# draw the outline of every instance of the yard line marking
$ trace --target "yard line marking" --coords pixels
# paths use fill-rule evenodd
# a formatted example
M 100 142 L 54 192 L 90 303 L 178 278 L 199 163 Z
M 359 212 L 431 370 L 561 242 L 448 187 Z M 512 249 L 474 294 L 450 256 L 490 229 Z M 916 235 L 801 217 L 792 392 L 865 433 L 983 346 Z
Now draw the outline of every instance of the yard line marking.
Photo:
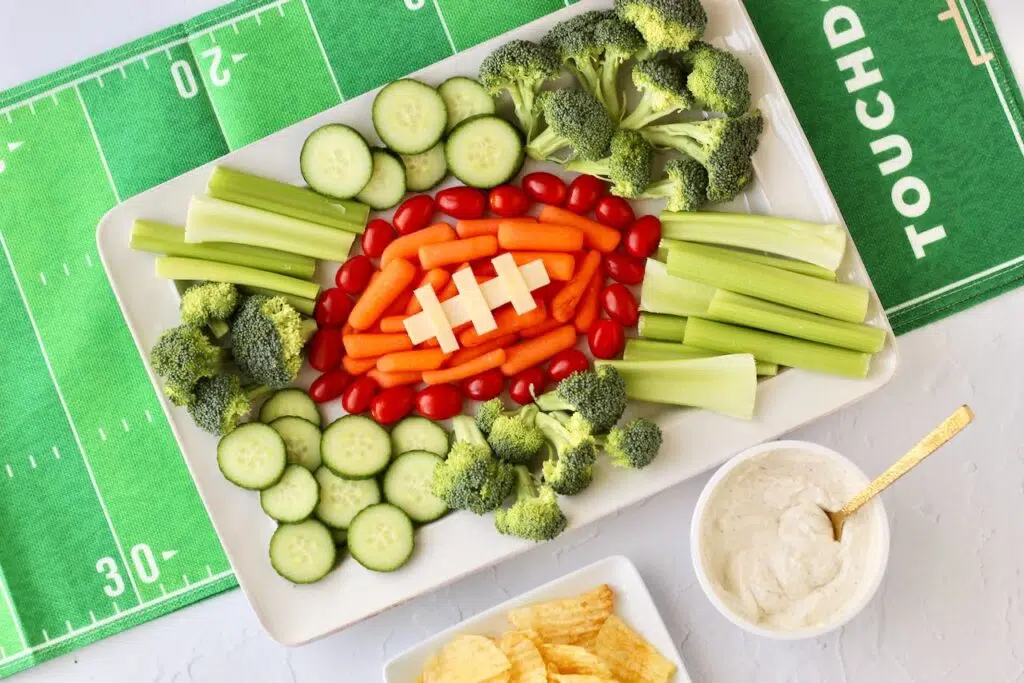
M 74 89 L 87 123 L 109 183 L 117 202 L 120 203 L 121 198 L 113 179 L 106 157 L 99 140 L 92 120 L 81 94 L 79 87 L 76 85 Z
M 144 54 L 141 59 L 141 61 L 143 65 L 145 70 L 149 70 L 149 66 L 148 59 Z
M 286 16 L 285 15 L 284 8 L 284 2 L 281 2 L 277 7 L 279 15 L 282 17 Z
M 161 552 L 161 556 L 162 560 L 166 561 L 174 558 L 178 551 L 173 549 L 171 550 L 166 550 Z
M 256 13 L 258 14 L 255 14 L 255 18 L 256 24 L 261 26 L 261 21 L 260 14 Z
M 119 607 L 117 603 L 115 602 L 112 603 L 114 608 L 115 614 L 120 614 L 121 612 Z
M 433 4 L 434 6 L 445 35 L 451 48 L 453 56 L 458 52 L 445 19 L 439 5 L 438 0 L 433 0 Z
M 318 30 L 312 18 L 308 5 L 307 0 L 301 0 L 307 17 L 308 22 L 313 33 L 320 51 L 322 57 L 327 68 L 333 84 L 341 102 L 345 101 L 344 97 L 333 69 L 330 63 L 323 44 Z
M 97 620 L 94 613 L 90 609 L 89 614 L 91 621 L 93 624 L 97 623 Z
M 2 661 L 6 659 L 6 653 L 3 647 L 1 645 L 0 648 L 0 661 Z
M 190 584 L 189 580 L 187 576 L 183 574 L 183 579 L 185 586 L 189 586 Z
M 210 565 L 206 565 L 207 572 L 209 577 L 211 578 L 214 576 L 211 568 Z
M 1024 256 L 1019 256 L 1007 262 L 994 266 L 952 283 L 884 310 L 887 315 L 894 313 L 948 293 L 963 286 L 988 277 L 1024 262 Z
M 55 459 L 59 460 L 61 456 L 57 446 L 55 444 L 52 449 L 53 454 Z
M 149 410 L 145 408 L 144 413 L 146 417 L 147 421 L 147 422 L 151 423 L 153 422 L 153 418 Z
M 37 114 L 36 113 L 34 105 L 34 101 L 29 101 L 28 105 L 30 110 L 30 113 L 33 115 Z
M 87 266 L 87 267 L 91 268 L 93 267 L 93 263 L 91 257 L 87 252 L 85 255 L 85 259 Z
M 73 626 L 69 620 L 65 620 L 65 625 L 67 626 L 68 632 L 69 633 L 73 632 L 74 630 Z
M 107 440 L 107 436 L 103 428 L 98 428 L 98 432 L 100 437 L 102 441 L 106 441 Z
M 209 38 L 212 45 L 216 45 L 217 41 L 214 32 L 211 30 L 208 35 Z
M 63 266 L 63 270 L 66 276 L 70 276 L 70 274 L 68 266 L 65 262 L 61 265 Z
M 30 455 L 28 458 L 31 466 L 33 469 L 37 469 L 37 465 L 36 461 L 33 456 Z
M 42 631 L 43 637 L 46 642 L 50 642 L 50 638 L 46 630 L 42 628 Z
M 9 124 L 13 124 L 13 119 L 10 108 L 5 113 L 7 120 Z
M 14 475 L 11 467 L 10 464 L 6 464 L 5 467 L 8 477 L 12 479 Z
M 43 343 L 40 331 L 29 304 L 3 233 L 0 230 L 0 246 L 3 250 L 22 302 L 28 316 L 47 370 L 83 461 L 91 483 L 124 567 L 130 566 L 110 516 L 75 424 L 62 391 L 58 383 L 48 354 Z M 128 578 L 139 604 L 143 602 L 132 572 L 128 572 Z M 82 96 L 78 92 L 79 100 Z
M 122 418 L 121 420 L 121 424 L 123 428 L 126 433 L 130 431 L 129 425 L 126 420 L 126 419 Z
M 44 273 L 40 272 L 39 274 L 41 282 L 42 282 L 43 286 L 46 286 L 48 284 Z
M 104 81 L 102 77 L 102 75 L 97 75 L 94 77 L 100 88 L 104 88 L 105 86 Z
M 163 596 L 167 596 L 167 592 L 163 584 L 161 583 L 160 582 L 159 587 Z
M 173 57 L 170 51 L 170 48 L 176 46 L 176 44 L 169 44 L 163 47 L 163 51 L 166 57 L 169 61 L 173 60 Z
M 237 27 L 237 22 L 233 21 L 230 24 L 236 36 L 239 32 L 238 25 Z
M 13 606 L 11 597 L 5 582 L 0 579 L 0 592 L 6 607 L 11 616 L 22 647 L 29 648 L 20 620 L 16 617 L 16 613 Z
M 127 74 L 123 65 L 118 67 L 120 73 L 123 79 L 127 79 Z

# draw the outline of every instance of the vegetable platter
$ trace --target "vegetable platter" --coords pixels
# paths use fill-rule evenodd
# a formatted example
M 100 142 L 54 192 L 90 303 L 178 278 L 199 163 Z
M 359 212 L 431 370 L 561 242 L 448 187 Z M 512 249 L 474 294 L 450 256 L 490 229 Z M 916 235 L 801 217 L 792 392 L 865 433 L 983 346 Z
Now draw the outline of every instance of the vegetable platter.
M 468 512 L 453 513 L 415 529 L 415 551 L 411 551 L 412 517 L 425 521 L 443 513 L 413 496 L 402 502 L 403 486 L 382 495 L 407 513 L 387 504 L 366 509 L 374 514 L 330 525 L 340 530 L 350 526 L 349 546 L 358 563 L 347 556 L 335 570 L 333 546 L 321 572 L 296 553 L 283 552 L 321 541 L 326 528 L 314 521 L 301 529 L 291 522 L 307 516 L 318 489 L 329 483 L 299 467 L 269 473 L 255 470 L 246 449 L 281 440 L 269 428 L 237 429 L 221 442 L 197 427 L 188 411 L 163 398 L 164 410 L 242 587 L 268 633 L 283 644 L 298 645 L 335 631 L 531 547 L 528 541 L 495 532 L 494 524 Z M 855 314 L 875 328 L 879 350 L 849 378 L 791 368 L 758 382 L 752 420 L 742 420 L 712 412 L 630 401 L 626 417 L 643 416 L 654 420 L 663 434 L 659 457 L 641 471 L 612 467 L 604 456 L 593 467 L 593 482 L 580 494 L 559 499 L 570 531 L 644 499 L 720 463 L 734 453 L 839 409 L 882 387 L 895 372 L 898 361 L 893 335 L 824 179 L 740 0 L 705 0 L 709 24 L 703 38 L 736 54 L 748 73 L 752 104 L 763 116 L 763 131 L 753 162 L 754 181 L 732 202 L 715 204 L 713 210 L 779 216 L 835 226 L 847 243 L 835 276 L 866 293 L 867 311 Z M 210 230 L 206 239 L 223 239 L 233 224 L 214 200 L 189 201 L 204 194 L 216 166 L 297 185 L 310 184 L 376 206 L 392 206 L 398 198 L 393 179 L 403 176 L 392 155 L 367 149 L 350 166 L 364 169 L 364 179 L 330 173 L 330 149 L 354 149 L 348 126 L 376 145 L 375 126 L 392 148 L 418 154 L 424 141 L 403 128 L 401 117 L 386 116 L 393 108 L 374 109 L 379 91 L 361 96 L 131 199 L 111 211 L 98 226 L 99 251 L 124 314 L 156 387 L 164 386 L 148 358 L 163 332 L 179 323 L 179 292 L 165 279 L 154 277 L 154 255 L 128 248 L 137 219 Z M 496 49 L 514 39 L 539 41 L 554 25 L 585 12 L 611 8 L 605 0 L 584 1 L 411 75 L 434 88 L 456 77 L 476 78 L 482 61 Z M 338 399 L 320 405 L 325 444 L 368 443 L 380 436 L 369 417 L 336 421 L 345 414 Z M 352 542 L 355 528 L 387 528 L 409 538 L 410 554 Z M 335 264 L 348 250 L 334 238 L 317 247 L 316 256 L 325 261 L 317 276 L 325 290 L 335 284 Z M 706 267 L 715 260 L 697 248 L 685 248 L 668 254 L 668 269 Z M 510 165 L 480 177 L 481 168 L 450 168 L 464 181 L 488 186 L 500 183 L 516 169 Z M 178 280 L 218 279 L 204 272 L 190 277 L 187 259 L 157 259 L 157 271 Z M 571 180 L 573 167 L 528 158 L 520 175 L 544 170 Z M 382 470 L 363 461 L 325 463 L 356 476 L 372 476 Z M 443 343 L 436 317 L 425 309 L 417 333 Z M 505 264 L 528 290 L 541 285 L 522 263 Z M 744 296 L 729 295 L 719 303 L 748 315 L 758 315 Z M 274 399 L 269 412 L 289 416 L 303 411 L 284 397 Z M 430 454 L 404 459 L 405 477 L 417 477 Z M 416 100 L 420 92 L 401 81 L 384 96 Z M 633 201 L 636 216 L 662 211 L 664 201 Z M 555 147 L 547 133 L 539 133 L 533 156 L 545 156 Z M 502 137 L 501 122 L 490 118 L 475 133 Z M 320 375 L 306 365 L 294 385 L 307 388 Z M 406 183 L 430 185 L 428 162 L 416 177 L 406 170 Z M 723 326 L 710 323 L 696 326 L 710 345 Z M 447 308 L 474 320 L 488 313 L 468 305 Z M 300 419 L 285 417 L 291 438 L 308 429 Z M 465 135 L 466 127 L 455 127 L 448 139 L 449 151 Z M 422 251 L 419 258 L 450 258 L 449 250 Z M 531 238 L 529 229 L 509 231 L 508 241 Z M 562 266 L 556 258 L 545 263 L 544 280 Z M 377 422 L 391 422 L 387 415 L 368 406 Z M 306 284 L 290 294 L 308 302 Z M 345 516 L 345 511 L 318 511 L 317 517 Z M 318 352 L 315 341 L 307 351 L 311 365 Z M 244 488 L 261 488 L 281 481 L 257 496 Z M 579 165 L 579 171 L 600 173 L 599 167 Z M 312 489 L 313 500 L 291 494 Z M 389 210 L 371 216 L 395 221 Z M 846 309 L 822 311 L 841 319 Z M 452 178 L 431 191 L 456 186 Z M 724 292 L 732 285 L 710 283 Z M 454 159 L 473 159 L 471 152 Z

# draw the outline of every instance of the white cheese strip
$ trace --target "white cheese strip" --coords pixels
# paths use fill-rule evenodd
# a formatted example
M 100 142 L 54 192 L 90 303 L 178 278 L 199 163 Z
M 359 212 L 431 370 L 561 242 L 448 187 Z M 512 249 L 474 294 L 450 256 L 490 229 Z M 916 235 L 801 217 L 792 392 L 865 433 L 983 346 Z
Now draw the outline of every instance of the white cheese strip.
M 492 314 L 491 310 L 471 269 L 467 268 L 456 272 L 452 275 L 452 279 L 456 286 L 459 293 L 458 297 L 461 301 L 461 305 L 467 310 L 470 319 L 476 332 L 481 335 L 492 331 L 497 328 L 497 324 Z
M 536 304 L 525 281 L 519 270 L 518 266 L 511 254 L 506 253 L 492 259 L 492 264 L 495 269 L 497 277 L 502 283 L 507 291 L 512 305 L 517 314 L 522 315 L 534 309 Z
M 441 304 L 434 291 L 432 286 L 428 284 L 415 290 L 414 294 L 423 309 L 421 314 L 408 318 L 404 322 L 408 333 L 413 343 L 418 344 L 431 338 L 436 337 L 443 353 L 452 353 L 460 348 L 449 320 L 442 309 Z M 426 321 L 425 327 L 430 330 L 425 337 L 420 334 L 415 334 L 409 324 L 412 319 L 422 317 Z

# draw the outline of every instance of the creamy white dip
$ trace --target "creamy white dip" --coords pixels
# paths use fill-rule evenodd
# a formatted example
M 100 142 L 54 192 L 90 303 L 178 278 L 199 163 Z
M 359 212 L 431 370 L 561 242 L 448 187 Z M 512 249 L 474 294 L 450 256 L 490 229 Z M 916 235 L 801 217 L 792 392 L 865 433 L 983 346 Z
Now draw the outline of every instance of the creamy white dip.
M 740 463 L 721 480 L 708 498 L 700 529 L 702 564 L 716 594 L 736 613 L 765 628 L 786 632 L 825 624 L 867 588 L 866 582 L 875 575 L 881 552 L 881 530 L 874 509 L 865 508 L 846 522 L 841 542 L 833 541 L 830 523 L 822 508 L 836 510 L 867 483 L 860 473 L 828 456 L 789 448 L 761 454 Z

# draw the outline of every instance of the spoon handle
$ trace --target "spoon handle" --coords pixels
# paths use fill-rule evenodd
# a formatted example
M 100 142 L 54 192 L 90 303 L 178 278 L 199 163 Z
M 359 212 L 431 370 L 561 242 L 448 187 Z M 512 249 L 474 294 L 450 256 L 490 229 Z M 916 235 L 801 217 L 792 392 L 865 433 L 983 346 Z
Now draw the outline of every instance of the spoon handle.
M 840 517 L 847 518 L 871 499 L 889 486 L 950 440 L 967 426 L 974 419 L 974 413 L 967 405 L 963 405 L 913 447 L 902 457 L 875 479 L 835 514 Z

